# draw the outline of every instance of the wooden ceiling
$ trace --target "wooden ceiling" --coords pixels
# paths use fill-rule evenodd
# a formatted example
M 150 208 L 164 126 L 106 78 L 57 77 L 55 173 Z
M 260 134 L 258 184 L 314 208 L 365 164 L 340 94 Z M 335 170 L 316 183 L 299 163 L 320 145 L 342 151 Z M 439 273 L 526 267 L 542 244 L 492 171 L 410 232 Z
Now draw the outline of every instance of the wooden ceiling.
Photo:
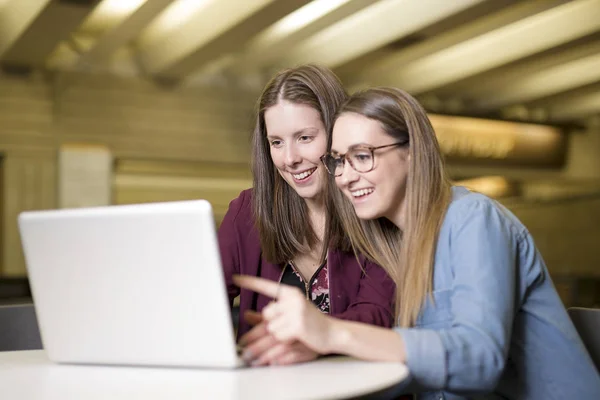
M 85 71 L 137 76 L 184 85 L 242 85 L 257 89 L 279 68 L 307 62 L 319 63 L 335 70 L 350 90 L 375 85 L 393 85 L 411 92 L 432 112 L 557 124 L 598 124 L 600 119 L 600 0 L 266 0 L 0 0 L 0 63 L 6 71 L 25 71 L 33 69 Z

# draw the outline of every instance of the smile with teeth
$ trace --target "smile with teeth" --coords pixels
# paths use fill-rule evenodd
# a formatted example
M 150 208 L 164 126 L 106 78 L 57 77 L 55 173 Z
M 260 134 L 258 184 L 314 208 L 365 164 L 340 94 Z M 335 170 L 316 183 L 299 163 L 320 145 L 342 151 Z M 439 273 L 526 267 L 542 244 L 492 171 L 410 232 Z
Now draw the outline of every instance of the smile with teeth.
M 356 198 L 365 196 L 373 192 L 375 190 L 371 188 L 366 188 L 368 189 L 360 189 L 355 191 L 351 191 L 351 195 Z
M 302 180 L 307 178 L 307 177 L 311 175 L 315 172 L 317 168 L 316 167 L 309 170 L 303 172 L 299 174 L 292 174 L 293 177 L 298 180 Z

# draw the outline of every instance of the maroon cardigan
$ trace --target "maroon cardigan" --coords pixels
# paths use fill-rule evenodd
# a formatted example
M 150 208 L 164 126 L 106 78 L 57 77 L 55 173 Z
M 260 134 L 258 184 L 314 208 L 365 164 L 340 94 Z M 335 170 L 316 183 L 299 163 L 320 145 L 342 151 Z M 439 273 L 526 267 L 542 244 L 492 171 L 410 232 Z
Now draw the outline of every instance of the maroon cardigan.
M 283 265 L 270 263 L 262 257 L 259 235 L 254 223 L 252 207 L 252 188 L 241 192 L 240 196 L 232 201 L 219 229 L 218 236 L 222 261 L 230 304 L 234 304 L 232 300 L 240 294 L 240 314 L 238 332 L 238 338 L 250 329 L 243 317 L 244 311 L 254 309 L 260 311 L 272 300 L 265 296 L 256 294 L 245 289 L 241 290 L 232 283 L 232 275 L 237 274 L 258 276 L 275 281 L 279 280 Z M 363 322 L 386 327 L 391 327 L 393 319 L 392 304 L 394 299 L 395 285 L 389 276 L 377 265 L 360 258 L 364 272 L 353 254 L 333 250 L 329 250 L 328 255 L 330 315 L 343 319 Z

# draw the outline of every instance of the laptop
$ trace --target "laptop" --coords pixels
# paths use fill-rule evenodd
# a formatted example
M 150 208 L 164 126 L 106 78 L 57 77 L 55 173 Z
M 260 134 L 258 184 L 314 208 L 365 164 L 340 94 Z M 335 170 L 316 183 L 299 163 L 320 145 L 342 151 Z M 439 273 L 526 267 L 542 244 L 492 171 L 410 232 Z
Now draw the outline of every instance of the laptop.
M 22 212 L 18 219 L 28 274 L 44 347 L 50 360 L 59 363 L 233 368 L 243 365 L 236 350 L 234 331 L 221 263 L 215 223 L 210 203 L 205 200 L 195 200 L 86 208 Z

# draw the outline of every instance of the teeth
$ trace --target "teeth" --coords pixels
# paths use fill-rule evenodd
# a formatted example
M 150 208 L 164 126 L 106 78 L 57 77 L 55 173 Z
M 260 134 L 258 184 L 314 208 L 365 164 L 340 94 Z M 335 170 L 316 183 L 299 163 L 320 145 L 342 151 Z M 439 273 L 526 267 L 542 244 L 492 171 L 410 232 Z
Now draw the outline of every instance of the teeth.
M 294 178 L 299 180 L 304 179 L 312 174 L 316 169 L 317 168 L 313 168 L 313 169 L 306 171 L 300 174 L 293 174 L 293 176 Z
M 369 188 L 370 189 L 363 189 L 355 191 L 352 191 L 351 193 L 353 197 L 360 197 L 369 194 L 373 192 L 373 189 Z

